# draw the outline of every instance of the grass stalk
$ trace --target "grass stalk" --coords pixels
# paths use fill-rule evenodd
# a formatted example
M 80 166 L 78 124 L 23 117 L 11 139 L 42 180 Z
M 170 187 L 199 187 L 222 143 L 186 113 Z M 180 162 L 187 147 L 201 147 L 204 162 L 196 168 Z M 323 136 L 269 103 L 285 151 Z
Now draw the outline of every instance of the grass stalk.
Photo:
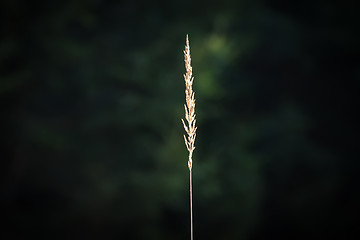
M 184 53 L 184 59 L 186 72 L 184 75 L 185 85 L 186 87 L 185 92 L 186 100 L 186 104 L 184 104 L 185 112 L 185 116 L 186 122 L 182 119 L 181 119 L 185 130 L 187 134 L 187 136 L 184 135 L 185 144 L 187 149 L 189 153 L 188 160 L 189 176 L 190 180 L 189 184 L 190 184 L 190 228 L 190 232 L 191 240 L 193 240 L 193 215 L 192 192 L 192 158 L 195 147 L 196 130 L 197 130 L 196 124 L 195 103 L 195 92 L 193 92 L 192 87 L 193 82 L 194 78 L 192 75 L 191 59 L 190 52 L 190 48 L 189 44 L 188 35 L 186 35 L 186 43 Z

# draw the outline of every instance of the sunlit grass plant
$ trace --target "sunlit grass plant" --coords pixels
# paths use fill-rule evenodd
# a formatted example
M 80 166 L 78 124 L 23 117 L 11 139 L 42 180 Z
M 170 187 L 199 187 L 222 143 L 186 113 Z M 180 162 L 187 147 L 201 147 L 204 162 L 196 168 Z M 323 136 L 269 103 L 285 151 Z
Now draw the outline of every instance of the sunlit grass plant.
M 185 112 L 185 116 L 186 122 L 182 119 L 181 119 L 185 130 L 187 134 L 187 136 L 184 135 L 185 144 L 187 149 L 189 153 L 188 160 L 188 165 L 190 181 L 189 183 L 190 187 L 190 228 L 191 240 L 193 240 L 193 217 L 192 194 L 192 165 L 193 163 L 192 158 L 195 147 L 196 130 L 197 130 L 196 124 L 195 103 L 195 92 L 193 92 L 192 87 L 194 78 L 192 75 L 191 59 L 190 52 L 190 48 L 189 44 L 188 35 L 186 37 L 186 43 L 184 53 L 184 57 L 186 72 L 184 75 L 185 85 L 186 87 L 185 92 L 186 100 L 186 104 L 184 104 Z

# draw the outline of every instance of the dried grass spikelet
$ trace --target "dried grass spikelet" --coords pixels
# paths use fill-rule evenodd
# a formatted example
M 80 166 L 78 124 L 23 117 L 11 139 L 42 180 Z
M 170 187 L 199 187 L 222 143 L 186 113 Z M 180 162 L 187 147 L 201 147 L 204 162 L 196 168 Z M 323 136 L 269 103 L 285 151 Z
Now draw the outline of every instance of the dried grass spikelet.
M 181 119 L 185 130 L 187 134 L 187 137 L 184 135 L 185 144 L 189 152 L 188 167 L 191 172 L 192 168 L 192 157 L 195 146 L 196 131 L 197 129 L 196 125 L 195 102 L 195 92 L 193 92 L 192 87 L 193 82 L 194 78 L 192 75 L 191 59 L 190 52 L 190 48 L 189 44 L 188 35 L 186 37 L 186 44 L 184 52 L 184 57 L 186 72 L 184 75 L 185 84 L 186 88 L 185 92 L 186 96 L 186 104 L 184 104 L 185 112 L 185 117 L 187 125 L 183 119 Z

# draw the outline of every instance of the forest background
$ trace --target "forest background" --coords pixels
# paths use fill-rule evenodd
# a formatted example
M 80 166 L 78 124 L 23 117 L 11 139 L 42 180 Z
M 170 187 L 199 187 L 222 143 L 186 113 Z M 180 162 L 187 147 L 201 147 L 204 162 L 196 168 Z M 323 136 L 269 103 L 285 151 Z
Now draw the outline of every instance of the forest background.
M 193 169 L 195 239 L 328 239 L 337 235 L 341 239 L 355 239 L 359 234 L 357 220 L 359 215 L 359 139 L 357 131 L 357 121 L 360 70 L 359 63 L 359 13 L 350 1 L 267 1 L 261 0 L 183 1 L 30 1 L 2 0 L 0 4 L 1 33 L 0 42 L 0 147 L 1 239 L 147 239 L 166 240 L 189 239 L 189 211 L 187 154 L 183 139 L 184 131 L 180 120 L 184 115 L 183 52 L 186 34 L 189 34 L 197 105 L 197 123 L 198 127 Z

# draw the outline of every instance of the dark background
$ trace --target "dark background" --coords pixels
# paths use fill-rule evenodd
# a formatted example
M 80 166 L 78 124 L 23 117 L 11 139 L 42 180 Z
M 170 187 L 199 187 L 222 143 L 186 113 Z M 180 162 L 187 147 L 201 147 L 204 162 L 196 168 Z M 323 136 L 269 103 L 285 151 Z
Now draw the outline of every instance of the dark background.
M 195 239 L 240 239 L 244 240 L 281 239 L 356 239 L 359 235 L 359 168 L 357 120 L 360 69 L 359 60 L 359 12 L 352 2 L 312 1 L 266 1 L 260 0 L 226 1 L 95 1 L 32 1 L 2 0 L 0 4 L 0 96 L 1 192 L 0 201 L 1 239 L 141 239 L 172 240 L 189 239 L 189 211 L 187 154 L 182 135 L 184 131 L 180 120 L 184 115 L 183 52 L 186 34 L 189 33 L 197 104 L 198 133 L 193 168 Z

